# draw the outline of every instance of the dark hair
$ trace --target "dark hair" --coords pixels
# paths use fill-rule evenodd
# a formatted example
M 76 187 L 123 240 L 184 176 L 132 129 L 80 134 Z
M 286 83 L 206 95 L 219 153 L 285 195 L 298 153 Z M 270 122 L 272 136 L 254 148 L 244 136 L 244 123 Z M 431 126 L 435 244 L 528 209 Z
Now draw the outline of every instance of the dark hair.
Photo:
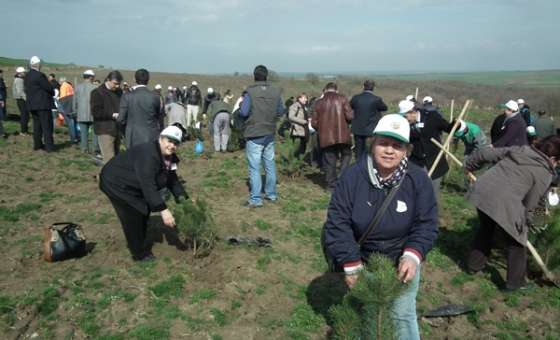
M 83 79 L 90 79 L 94 78 L 94 76 L 85 74 L 83 75 Z
M 324 89 L 327 90 L 332 90 L 337 91 L 338 89 L 337 84 L 333 82 L 330 82 L 326 84 Z
M 147 85 L 150 77 L 149 72 L 145 69 L 140 69 L 135 72 L 135 80 L 137 84 L 142 85 Z
M 546 111 L 542 110 L 540 111 L 538 111 L 538 115 L 541 116 L 546 115 Z
M 105 79 L 105 81 L 112 81 L 114 80 L 120 82 L 118 83 L 122 82 L 123 78 L 122 74 L 117 70 L 114 70 L 109 73 Z
M 253 73 L 254 75 L 254 80 L 257 81 L 266 81 L 268 76 L 268 69 L 263 65 L 260 65 L 256 66 Z
M 375 81 L 371 80 L 365 80 L 363 86 L 364 90 L 369 91 L 373 91 L 375 86 Z
M 53 77 L 51 78 L 56 78 L 55 74 L 54 73 L 50 73 L 49 76 Z
M 555 157 L 556 159 L 560 159 L 560 136 L 548 136 L 535 144 L 535 148 L 547 155 L 549 157 Z

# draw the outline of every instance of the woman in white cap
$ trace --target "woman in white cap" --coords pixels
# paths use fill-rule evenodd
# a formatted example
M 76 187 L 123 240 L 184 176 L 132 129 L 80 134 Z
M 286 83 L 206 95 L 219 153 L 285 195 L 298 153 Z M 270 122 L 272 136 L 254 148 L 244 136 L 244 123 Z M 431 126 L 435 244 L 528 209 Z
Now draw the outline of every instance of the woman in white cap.
M 326 254 L 332 267 L 337 267 L 344 271 L 346 284 L 352 289 L 358 278 L 358 273 L 372 253 L 383 254 L 395 262 L 397 278 L 408 285 L 408 289 L 393 302 L 392 317 L 395 325 L 396 339 L 420 339 L 416 314 L 416 297 L 419 283 L 421 263 L 433 245 L 438 233 L 438 219 L 436 199 L 430 179 L 424 169 L 408 162 L 410 125 L 405 118 L 397 114 L 390 114 L 381 118 L 373 133 L 370 143 L 368 155 L 349 167 L 339 179 L 329 205 L 327 217 L 323 232 L 323 243 Z M 380 217 L 377 223 L 372 223 L 378 212 Z
M 520 114 L 517 102 L 510 100 L 504 105 L 505 107 L 504 112 L 505 118 L 500 128 L 499 136 L 497 140 L 492 139 L 492 147 L 507 147 L 528 145 L 527 133 L 526 131 L 527 125 Z
M 20 135 L 27 135 L 29 130 L 28 131 L 29 119 L 29 112 L 27 108 L 25 90 L 24 86 L 25 68 L 20 66 L 16 68 L 16 72 L 14 77 L 13 86 L 13 97 L 16 101 L 20 114 Z
M 120 220 L 133 260 L 138 261 L 149 261 L 155 258 L 145 243 L 148 218 L 151 212 L 159 212 L 165 225 L 169 227 L 175 227 L 175 221 L 173 215 L 167 207 L 161 191 L 167 188 L 177 200 L 188 197 L 176 173 L 179 160 L 176 155 L 176 151 L 182 140 L 183 131 L 175 126 L 169 126 L 162 131 L 157 141 L 137 145 L 111 159 L 102 169 L 100 177 L 100 188 L 109 198 Z

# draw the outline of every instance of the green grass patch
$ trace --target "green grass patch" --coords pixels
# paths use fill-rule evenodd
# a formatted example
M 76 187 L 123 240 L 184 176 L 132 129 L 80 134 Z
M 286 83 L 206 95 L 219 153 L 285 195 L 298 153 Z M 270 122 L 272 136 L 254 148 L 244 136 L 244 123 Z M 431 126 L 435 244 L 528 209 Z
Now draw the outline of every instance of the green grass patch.
M 190 301 L 191 304 L 196 304 L 203 301 L 207 301 L 215 298 L 217 295 L 216 291 L 212 289 L 206 288 L 204 288 L 194 292 L 191 296 Z
M 32 213 L 41 209 L 42 205 L 38 203 L 21 203 L 13 207 L 0 206 L 0 220 L 8 222 L 17 222 L 22 218 L 31 214 Z
M 182 297 L 184 293 L 183 286 L 184 288 L 185 281 L 184 276 L 180 275 L 175 275 L 166 280 L 163 281 L 149 288 L 157 298 L 168 299 L 175 297 L 175 298 Z
M 211 308 L 210 310 L 210 314 L 211 314 L 214 321 L 218 326 L 222 327 L 226 325 L 226 316 L 224 312 L 217 308 Z

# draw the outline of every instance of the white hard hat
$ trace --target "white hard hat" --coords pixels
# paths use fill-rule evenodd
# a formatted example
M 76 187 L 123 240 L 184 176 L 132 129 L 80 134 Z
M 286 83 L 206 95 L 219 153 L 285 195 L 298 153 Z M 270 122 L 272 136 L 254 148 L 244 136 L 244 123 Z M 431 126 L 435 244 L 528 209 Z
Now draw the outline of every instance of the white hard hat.
M 534 126 L 528 126 L 526 129 L 528 135 L 531 136 L 536 136 L 536 130 Z
M 172 86 L 168 86 L 168 91 L 172 91 L 173 89 L 173 87 Z
M 407 95 L 406 98 L 407 101 L 413 101 L 411 100 L 415 99 L 413 95 Z
M 403 100 L 399 102 L 399 113 L 401 114 L 405 114 L 413 110 L 415 105 L 414 103 L 409 100 Z
M 95 74 L 93 70 L 89 69 L 85 71 L 84 70 L 83 75 L 88 76 L 95 76 Z
M 156 84 L 154 87 L 155 90 L 158 90 L 162 89 L 162 85 L 160 84 Z
M 162 131 L 159 136 L 166 137 L 180 143 L 182 142 L 182 130 L 176 126 L 169 126 L 162 130 Z
M 30 65 L 36 65 L 41 63 L 41 61 L 39 57 L 38 56 L 34 56 L 30 58 Z
M 521 98 L 517 100 L 517 103 L 520 104 L 525 104 L 525 103 L 524 99 L 521 99 Z
M 433 102 L 433 98 L 429 96 L 427 96 L 423 98 L 423 103 L 431 103 Z
M 198 82 L 196 81 L 192 81 L 191 85 L 196 86 L 198 85 Z
M 25 68 L 20 66 L 21 67 L 17 67 L 16 69 L 16 73 L 24 73 L 26 72 Z
M 454 135 L 454 136 L 458 138 L 463 136 L 465 133 L 467 128 L 467 124 L 462 120 L 459 120 L 460 125 L 458 129 L 456 131 Z
M 375 135 L 380 135 L 388 137 L 393 138 L 401 142 L 409 143 L 410 130 L 410 126 L 408 121 L 402 116 L 398 114 L 389 114 L 382 117 L 379 121 L 373 133 Z
M 517 112 L 519 109 L 518 103 L 513 100 L 509 100 L 505 105 L 505 107 L 509 109 L 514 112 Z
M 214 93 L 214 89 L 211 87 L 210 87 L 207 89 L 207 93 L 211 94 Z
M 186 90 L 187 88 L 187 86 L 185 85 L 181 87 L 183 88 L 181 89 Z

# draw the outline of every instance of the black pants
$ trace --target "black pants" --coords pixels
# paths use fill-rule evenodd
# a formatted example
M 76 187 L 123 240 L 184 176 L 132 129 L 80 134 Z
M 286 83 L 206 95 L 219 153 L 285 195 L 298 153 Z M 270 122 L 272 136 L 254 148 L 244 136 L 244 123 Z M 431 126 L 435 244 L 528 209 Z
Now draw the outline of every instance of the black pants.
M 20 115 L 20 121 L 21 133 L 28 133 L 29 113 L 28 109 L 27 108 L 26 101 L 23 99 L 18 99 L 16 100 Z
M 368 137 L 369 136 L 366 136 L 354 135 L 355 149 L 354 148 L 355 154 L 355 156 L 356 160 L 360 159 L 360 158 L 363 154 L 367 152 L 366 147 L 366 141 Z
M 33 122 L 33 149 L 36 150 L 44 148 L 48 152 L 54 151 L 53 126 L 52 114 L 51 110 L 41 110 L 39 111 L 31 111 Z
M 505 237 L 507 256 L 507 269 L 506 288 L 513 289 L 519 288 L 525 284 L 525 278 L 527 262 L 527 256 L 526 249 L 523 245 L 519 243 L 508 234 L 492 219 L 482 211 L 478 210 L 480 223 L 480 227 L 475 237 L 468 259 L 468 268 L 473 271 L 479 271 L 484 268 L 488 260 L 492 247 L 493 240 L 496 233 L 501 233 Z
M 149 252 L 145 245 L 147 229 L 147 224 L 150 214 L 146 215 L 140 212 L 131 206 L 123 202 L 113 198 L 109 198 L 114 208 L 121 223 L 128 247 L 134 260 L 139 260 L 146 256 Z
M 323 162 L 323 168 L 325 173 L 328 190 L 332 192 L 335 188 L 337 177 L 337 161 L 340 160 L 341 164 L 341 173 L 349 165 L 352 157 L 351 149 L 350 145 L 346 144 L 336 144 L 328 147 L 322 148 Z
M 308 138 L 303 136 L 292 136 L 291 138 L 293 142 L 298 141 L 298 148 L 295 152 L 294 155 L 297 157 L 301 156 L 305 154 Z

